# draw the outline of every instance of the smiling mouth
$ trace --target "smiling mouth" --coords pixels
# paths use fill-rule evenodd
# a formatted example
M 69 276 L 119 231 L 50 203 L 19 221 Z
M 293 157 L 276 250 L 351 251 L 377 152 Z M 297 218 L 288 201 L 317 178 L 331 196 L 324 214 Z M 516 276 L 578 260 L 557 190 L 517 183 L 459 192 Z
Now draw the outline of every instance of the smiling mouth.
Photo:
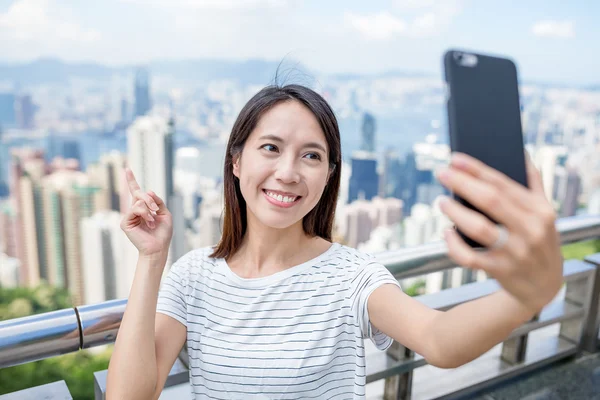
M 269 197 L 279 202 L 286 204 L 292 204 L 298 201 L 302 196 L 287 195 L 283 195 L 264 189 L 263 188 L 263 192 Z

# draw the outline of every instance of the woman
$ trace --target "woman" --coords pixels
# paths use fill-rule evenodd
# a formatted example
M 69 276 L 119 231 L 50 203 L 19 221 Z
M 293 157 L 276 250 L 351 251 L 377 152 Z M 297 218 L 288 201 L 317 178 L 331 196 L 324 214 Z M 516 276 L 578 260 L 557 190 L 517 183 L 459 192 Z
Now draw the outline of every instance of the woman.
M 504 229 L 448 198 L 442 202 L 441 208 L 463 232 L 491 249 L 484 252 L 471 250 L 451 229 L 445 236 L 450 257 L 458 264 L 486 272 L 498 280 L 503 288 L 494 294 L 443 312 L 432 310 L 403 293 L 393 276 L 369 255 L 330 241 L 340 181 L 341 155 L 339 129 L 333 112 L 322 96 L 303 86 L 265 87 L 245 105 L 234 124 L 227 148 L 224 171 L 225 206 L 223 236 L 216 247 L 193 250 L 174 263 L 158 293 L 172 232 L 171 216 L 163 201 L 151 191 L 143 193 L 129 169 L 126 174 L 133 199 L 132 208 L 122 221 L 122 228 L 140 252 L 128 303 L 108 370 L 107 399 L 137 399 L 158 398 L 173 363 L 186 340 L 190 359 L 190 383 L 195 398 L 286 398 L 365 398 L 365 355 L 363 340 L 368 337 L 382 351 L 395 340 L 425 357 L 430 364 L 443 368 L 457 367 L 477 357 L 505 339 L 512 330 L 530 319 L 557 294 L 562 282 L 562 261 L 553 210 L 545 199 L 539 176 L 528 159 L 529 190 L 465 154 L 455 154 L 449 167 L 437 174 L 441 183 L 499 221 Z

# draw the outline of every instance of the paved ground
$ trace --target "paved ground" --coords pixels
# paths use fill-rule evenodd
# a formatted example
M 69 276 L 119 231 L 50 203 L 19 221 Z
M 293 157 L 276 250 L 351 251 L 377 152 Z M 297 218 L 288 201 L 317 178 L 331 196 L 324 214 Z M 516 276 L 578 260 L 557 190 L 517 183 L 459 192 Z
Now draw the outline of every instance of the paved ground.
M 589 355 L 582 356 L 575 360 L 553 365 L 542 370 L 530 374 L 479 395 L 470 397 L 471 399 L 486 400 L 600 400 L 600 352 Z

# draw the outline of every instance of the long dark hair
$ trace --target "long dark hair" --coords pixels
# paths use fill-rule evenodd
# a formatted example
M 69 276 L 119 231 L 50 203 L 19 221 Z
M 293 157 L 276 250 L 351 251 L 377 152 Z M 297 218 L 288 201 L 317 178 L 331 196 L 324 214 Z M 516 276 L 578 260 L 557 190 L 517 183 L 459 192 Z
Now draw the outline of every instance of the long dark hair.
M 317 204 L 303 219 L 303 229 L 306 234 L 313 237 L 318 236 L 331 241 L 334 218 L 340 183 L 341 161 L 341 154 L 340 135 L 337 120 L 331 108 L 324 98 L 311 89 L 301 85 L 291 84 L 283 86 L 271 85 L 261 90 L 249 100 L 240 112 L 233 127 L 227 146 L 224 167 L 224 216 L 222 237 L 210 257 L 225 258 L 235 254 L 241 244 L 247 227 L 246 204 L 241 192 L 238 179 L 233 175 L 233 162 L 241 153 L 247 139 L 256 126 L 262 115 L 279 103 L 286 101 L 298 101 L 309 109 L 317 119 L 324 134 L 328 145 L 329 171 L 330 175 L 321 198 Z

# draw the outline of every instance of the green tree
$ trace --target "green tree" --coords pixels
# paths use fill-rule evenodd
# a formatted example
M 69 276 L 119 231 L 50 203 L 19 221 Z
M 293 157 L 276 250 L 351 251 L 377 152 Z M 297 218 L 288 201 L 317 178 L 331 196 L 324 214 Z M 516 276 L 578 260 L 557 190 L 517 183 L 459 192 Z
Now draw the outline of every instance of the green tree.
M 425 291 L 426 284 L 425 280 L 419 279 L 414 283 L 410 286 L 405 289 L 404 290 L 405 293 L 412 297 L 420 295 L 424 293 Z
M 110 346 L 100 354 L 95 354 L 89 351 L 83 351 L 2 369 L 0 369 L 0 395 L 61 380 L 65 380 L 74 399 L 94 399 L 94 392 L 93 373 L 107 368 L 113 346 Z M 35 288 L 0 288 L 0 320 L 4 320 L 63 309 L 72 307 L 71 297 L 66 289 L 56 288 L 46 284 L 43 284 Z
M 94 377 L 92 373 L 107 369 L 109 360 L 112 353 L 112 345 L 100 354 L 93 354 L 87 350 L 26 364 L 0 369 L 0 395 L 17 391 L 32 387 L 63 380 L 65 381 L 74 399 L 94 400 Z
M 583 260 L 586 256 L 600 252 L 600 239 L 592 240 L 563 245 L 562 248 L 562 253 L 565 260 L 574 259 Z

